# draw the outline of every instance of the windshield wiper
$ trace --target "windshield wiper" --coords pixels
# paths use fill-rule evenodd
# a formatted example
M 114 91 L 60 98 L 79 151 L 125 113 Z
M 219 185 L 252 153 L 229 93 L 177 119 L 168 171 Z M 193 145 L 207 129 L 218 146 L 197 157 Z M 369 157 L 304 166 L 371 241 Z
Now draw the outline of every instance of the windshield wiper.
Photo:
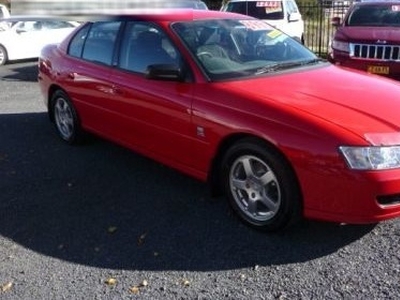
M 302 62 L 301 65 L 305 65 L 316 64 L 322 62 L 323 62 L 327 61 L 321 58 L 315 58 L 313 59 L 312 59 L 305 61 Z
M 319 58 L 314 58 L 312 59 L 300 61 L 295 61 L 284 63 L 277 64 L 280 70 L 284 69 L 288 69 L 290 68 L 303 66 L 307 65 L 316 64 L 324 61 L 323 59 Z
M 303 61 L 299 61 L 282 63 L 276 63 L 260 68 L 256 70 L 255 75 L 257 75 L 274 72 L 276 71 L 299 67 L 307 65 L 315 64 L 326 61 L 320 58 L 315 58 L 313 59 Z
M 260 68 L 256 70 L 255 75 L 257 75 L 273 72 L 277 71 L 278 69 L 279 64 L 275 63 L 275 64 L 268 65 L 264 67 Z

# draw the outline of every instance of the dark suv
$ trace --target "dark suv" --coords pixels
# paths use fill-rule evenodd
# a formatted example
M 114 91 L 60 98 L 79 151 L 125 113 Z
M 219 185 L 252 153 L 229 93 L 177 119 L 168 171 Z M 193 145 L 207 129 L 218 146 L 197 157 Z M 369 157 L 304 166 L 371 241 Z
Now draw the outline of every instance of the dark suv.
M 331 43 L 331 51 L 329 54 L 329 59 L 336 64 L 394 78 L 400 80 L 400 1 L 370 1 L 366 2 L 357 2 L 350 7 L 342 23 L 340 18 L 333 18 L 333 25 L 337 27 L 335 34 Z

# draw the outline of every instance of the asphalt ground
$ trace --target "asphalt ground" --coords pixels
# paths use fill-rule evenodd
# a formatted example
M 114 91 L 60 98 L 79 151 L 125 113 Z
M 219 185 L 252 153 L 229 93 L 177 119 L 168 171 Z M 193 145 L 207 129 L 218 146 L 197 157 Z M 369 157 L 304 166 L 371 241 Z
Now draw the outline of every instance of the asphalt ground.
M 287 231 L 277 234 L 265 234 L 245 226 L 232 214 L 223 198 L 211 199 L 206 185 L 132 152 L 103 140 L 94 138 L 82 146 L 68 146 L 58 138 L 52 125 L 48 120 L 36 80 L 37 72 L 35 60 L 0 66 L 0 299 L 228 299 L 400 299 L 400 220 L 393 220 L 374 225 L 343 225 L 312 221 L 305 221 Z

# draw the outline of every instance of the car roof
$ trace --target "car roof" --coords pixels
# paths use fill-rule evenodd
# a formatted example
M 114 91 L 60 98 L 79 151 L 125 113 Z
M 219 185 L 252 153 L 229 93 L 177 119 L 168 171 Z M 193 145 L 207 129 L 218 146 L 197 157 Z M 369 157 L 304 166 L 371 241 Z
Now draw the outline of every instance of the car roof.
M 160 19 L 167 21 L 189 21 L 205 19 L 221 19 L 226 18 L 233 19 L 231 18 L 242 19 L 254 19 L 254 18 L 240 14 L 213 10 L 203 10 L 179 8 L 169 9 L 133 9 L 113 10 L 106 13 L 86 13 L 82 12 L 78 17 L 84 18 L 88 21 L 92 20 L 115 19 L 134 19 L 147 20 L 160 21 Z
M 183 8 L 204 9 L 208 9 L 206 3 L 201 0 L 185 0 L 163 1 L 154 1 L 148 0 L 150 1 L 135 2 L 130 4 L 128 7 L 137 9 L 144 8 Z
M 13 16 L 2 18 L 0 18 L 0 22 L 4 22 L 2 21 L 9 22 L 29 21 L 37 21 L 54 20 L 58 20 L 69 21 L 69 19 L 62 18 L 57 16 L 53 16 L 35 15 L 13 15 Z

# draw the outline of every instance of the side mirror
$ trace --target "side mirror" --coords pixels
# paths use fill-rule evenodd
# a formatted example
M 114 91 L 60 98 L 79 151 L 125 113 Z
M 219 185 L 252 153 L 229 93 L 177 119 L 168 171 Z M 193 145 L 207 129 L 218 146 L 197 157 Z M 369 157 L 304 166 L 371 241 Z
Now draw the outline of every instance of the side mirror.
M 145 76 L 148 79 L 160 80 L 173 81 L 183 81 L 183 77 L 184 77 L 181 69 L 178 65 L 174 64 L 154 64 L 148 66 L 146 71 Z
M 300 20 L 300 14 L 298 13 L 291 13 L 289 14 L 288 15 L 288 22 L 295 22 Z
M 341 18 L 339 17 L 333 17 L 331 20 L 331 25 L 335 27 L 338 27 L 341 23 Z

